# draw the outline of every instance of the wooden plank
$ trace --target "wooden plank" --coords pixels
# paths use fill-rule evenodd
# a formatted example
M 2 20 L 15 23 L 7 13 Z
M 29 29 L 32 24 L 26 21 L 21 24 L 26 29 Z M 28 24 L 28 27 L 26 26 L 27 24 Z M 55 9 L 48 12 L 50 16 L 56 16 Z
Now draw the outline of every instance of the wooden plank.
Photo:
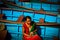
M 49 12 L 41 11 L 32 11 L 35 13 L 39 14 L 43 14 L 55 16 L 60 15 L 60 14 L 54 14 L 50 12 L 49 14 Z M 0 8 L 1 9 L 12 10 L 20 11 L 25 12 L 29 12 L 31 10 L 17 10 L 14 8 Z
M 52 14 L 42 10 L 43 11 L 39 10 L 35 10 L 32 8 L 26 8 L 23 6 L 19 6 L 13 3 L 9 2 L 5 2 L 3 3 L 7 4 L 18 7 L 19 8 L 24 8 L 26 10 L 22 10 L 22 11 L 25 11 L 23 12 L 29 11 L 33 11 L 35 13 L 46 14 L 47 15 L 57 16 L 59 14 L 53 14 L 52 12 Z M 16 10 L 15 8 L 1 8 L 4 9 Z M 21 10 L 17 10 L 20 12 Z M 47 14 L 47 13 L 48 13 L 49 14 Z
M 8 23 L 13 24 L 23 24 L 25 22 L 19 22 L 15 21 L 5 20 L 0 20 L 0 22 Z
M 56 26 L 60 25 L 60 24 L 56 23 L 38 23 L 40 22 L 36 23 L 36 25 L 40 25 L 47 26 L 45 25 L 50 26 L 55 26 L 56 24 Z M 25 22 L 18 22 L 14 21 L 4 20 L 0 20 L 0 22 L 2 22 L 14 24 L 23 24 Z
M 60 5 L 60 2 L 51 2 L 43 1 L 39 1 L 42 3 L 53 4 L 55 4 Z
M 60 25 L 60 24 L 56 23 L 38 23 L 40 22 L 36 23 L 36 25 L 40 25 L 47 26 L 56 26 Z

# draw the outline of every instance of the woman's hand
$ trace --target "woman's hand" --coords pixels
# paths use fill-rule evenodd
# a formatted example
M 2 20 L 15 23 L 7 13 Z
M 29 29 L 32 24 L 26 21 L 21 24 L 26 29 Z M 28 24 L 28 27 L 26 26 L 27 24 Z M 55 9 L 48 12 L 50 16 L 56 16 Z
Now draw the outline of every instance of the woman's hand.
M 30 32 L 30 36 L 33 36 L 34 33 L 32 32 Z

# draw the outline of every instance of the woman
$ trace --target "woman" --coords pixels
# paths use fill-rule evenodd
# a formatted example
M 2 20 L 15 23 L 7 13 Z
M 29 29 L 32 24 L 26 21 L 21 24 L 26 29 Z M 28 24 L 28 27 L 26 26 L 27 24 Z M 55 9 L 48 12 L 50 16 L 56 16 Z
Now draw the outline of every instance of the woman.
M 23 39 L 26 40 L 41 40 L 41 39 L 37 34 L 36 32 L 37 30 L 35 26 L 35 23 L 31 23 L 31 19 L 28 15 L 27 17 L 26 15 L 25 22 L 23 25 Z

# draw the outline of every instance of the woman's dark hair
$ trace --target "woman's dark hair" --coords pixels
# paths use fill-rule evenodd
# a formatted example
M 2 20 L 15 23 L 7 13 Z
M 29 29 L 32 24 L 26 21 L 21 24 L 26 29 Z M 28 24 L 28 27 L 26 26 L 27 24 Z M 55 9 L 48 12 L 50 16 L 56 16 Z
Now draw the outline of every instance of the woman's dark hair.
M 26 22 L 27 18 L 31 20 L 31 17 L 30 16 L 26 16 L 25 19 Z
M 23 21 L 26 21 L 27 19 L 27 18 L 31 20 L 31 17 L 29 16 L 27 16 L 23 18 Z

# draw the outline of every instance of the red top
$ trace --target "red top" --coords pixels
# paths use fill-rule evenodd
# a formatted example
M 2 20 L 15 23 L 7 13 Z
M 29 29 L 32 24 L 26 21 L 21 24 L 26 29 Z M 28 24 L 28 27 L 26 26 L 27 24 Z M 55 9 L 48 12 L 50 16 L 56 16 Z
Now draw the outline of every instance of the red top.
M 22 40 L 43 40 L 37 35 L 36 35 L 29 37 L 25 35 L 23 37 L 24 39 Z M 25 30 L 24 32 L 27 34 L 29 34 L 29 29 L 25 23 L 24 22 L 23 26 Z
M 25 31 L 23 31 L 27 34 L 29 34 L 29 29 L 25 23 L 23 25 Z

